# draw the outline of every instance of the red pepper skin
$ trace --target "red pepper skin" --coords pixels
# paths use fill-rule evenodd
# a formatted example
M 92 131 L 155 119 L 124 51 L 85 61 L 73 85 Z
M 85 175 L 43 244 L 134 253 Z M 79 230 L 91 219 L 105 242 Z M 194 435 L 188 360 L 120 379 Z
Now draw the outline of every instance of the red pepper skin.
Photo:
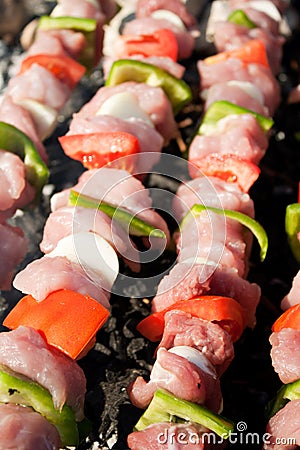
M 102 167 L 108 164 L 114 163 L 113 166 L 117 168 L 121 168 L 131 172 L 135 166 L 134 161 L 134 155 L 140 152 L 140 147 L 138 139 L 134 136 L 128 133 L 122 132 L 105 132 L 103 133 L 95 133 L 64 136 L 60 137 L 59 141 L 66 155 L 81 162 L 87 169 L 98 168 Z M 118 167 L 118 159 L 120 159 L 120 167 Z
M 274 332 L 278 332 L 284 329 L 285 328 L 291 328 L 296 330 L 300 330 L 300 303 L 291 307 L 284 312 L 275 322 L 272 327 L 272 331 Z
M 170 29 L 159 29 L 152 34 L 134 35 L 124 35 L 120 36 L 120 40 L 117 47 L 116 51 L 118 58 L 129 58 L 134 55 L 140 54 L 146 57 L 150 56 L 167 57 L 171 58 L 173 61 L 177 61 L 178 55 L 178 43 L 175 35 Z
M 80 357 L 83 353 L 94 341 L 97 331 L 104 325 L 110 314 L 108 310 L 95 300 L 88 296 L 68 290 L 64 289 L 53 292 L 49 295 L 42 302 L 37 302 L 32 296 L 28 295 L 22 298 L 11 311 L 4 320 L 3 324 L 10 329 L 15 329 L 21 325 L 31 327 L 39 331 L 45 338 L 49 345 L 55 347 L 73 359 Z
M 222 328 L 230 334 L 233 341 L 234 342 L 239 339 L 245 327 L 245 322 L 244 313 L 241 307 L 237 301 L 229 297 L 215 296 L 202 296 L 177 302 L 162 311 L 152 314 L 144 319 L 138 324 L 137 329 L 140 333 L 151 341 L 155 342 L 160 340 L 163 334 L 165 324 L 164 319 L 166 312 L 173 310 L 178 310 L 186 312 L 196 317 L 219 324 Z
M 195 179 L 201 173 L 207 176 L 213 176 L 224 180 L 227 182 L 232 182 L 237 183 L 244 192 L 248 192 L 251 187 L 257 179 L 259 177 L 260 171 L 259 167 L 254 164 L 239 157 L 233 154 L 211 154 L 206 157 L 199 160 L 190 161 L 189 168 L 190 176 Z
M 37 64 L 43 67 L 49 71 L 57 78 L 62 82 L 68 85 L 71 90 L 75 87 L 83 76 L 86 70 L 87 69 L 72 58 L 53 55 L 45 54 L 37 54 L 23 59 L 19 73 L 22 74 L 32 66 L 32 64 Z

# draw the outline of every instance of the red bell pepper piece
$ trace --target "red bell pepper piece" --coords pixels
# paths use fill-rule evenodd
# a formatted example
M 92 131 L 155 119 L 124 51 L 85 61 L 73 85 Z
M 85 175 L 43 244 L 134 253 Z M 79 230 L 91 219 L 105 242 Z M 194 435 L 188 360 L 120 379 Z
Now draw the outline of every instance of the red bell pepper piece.
M 260 64 L 268 68 L 270 68 L 266 51 L 265 46 L 262 41 L 254 39 L 256 40 L 251 40 L 239 48 L 229 51 L 221 52 L 215 55 L 205 58 L 204 61 L 207 64 L 213 64 L 221 62 L 226 60 L 232 58 L 238 59 L 247 64 L 252 63 L 256 64 Z
M 144 319 L 138 324 L 137 329 L 140 333 L 151 341 L 155 342 L 160 340 L 163 334 L 165 324 L 164 319 L 166 312 L 173 310 L 178 310 L 186 312 L 196 317 L 209 321 L 217 323 L 231 335 L 233 342 L 239 339 L 245 327 L 245 322 L 244 313 L 241 307 L 237 301 L 229 297 L 215 296 L 201 296 L 187 300 L 179 301 L 159 312 L 154 313 Z
M 300 303 L 291 307 L 284 312 L 275 322 L 272 327 L 272 331 L 274 332 L 278 332 L 285 328 L 290 328 L 298 330 L 300 330 Z
M 130 171 L 134 168 L 134 155 L 140 152 L 139 140 L 134 136 L 128 133 L 122 132 L 104 132 L 102 133 L 95 133 L 63 136 L 59 138 L 59 141 L 62 146 L 65 153 L 72 158 L 81 161 L 84 166 L 89 169 L 102 167 L 116 161 L 121 158 L 120 163 L 123 169 Z M 113 167 L 118 167 L 115 163 Z
M 192 178 L 196 178 L 201 173 L 207 176 L 212 176 L 220 178 L 228 182 L 236 182 L 244 192 L 248 192 L 251 187 L 257 179 L 259 177 L 260 171 L 259 167 L 254 164 L 235 155 L 229 153 L 221 154 L 215 153 L 217 154 L 211 154 L 199 160 L 191 160 L 189 166 L 189 171 Z
M 49 345 L 55 347 L 73 359 L 79 358 L 83 352 L 95 338 L 96 333 L 103 325 L 109 317 L 109 311 L 95 300 L 88 296 L 65 289 L 56 291 L 47 296 L 42 302 L 37 302 L 32 296 L 28 295 L 22 298 L 11 311 L 4 320 L 3 325 L 11 329 L 15 329 L 21 325 L 31 327 L 39 331 L 45 338 Z
M 28 57 L 23 60 L 20 69 L 20 73 L 24 73 L 28 69 L 30 68 L 32 64 L 37 64 L 52 72 L 55 77 L 66 84 L 72 89 L 73 89 L 80 80 L 84 74 L 87 69 L 72 58 L 53 55 L 47 54 L 37 54 Z
M 151 34 L 133 35 L 121 35 L 116 51 L 118 58 L 128 58 L 134 55 L 140 54 L 146 57 L 151 56 L 155 56 L 168 57 L 177 62 L 178 54 L 178 43 L 175 35 L 170 29 L 160 29 Z

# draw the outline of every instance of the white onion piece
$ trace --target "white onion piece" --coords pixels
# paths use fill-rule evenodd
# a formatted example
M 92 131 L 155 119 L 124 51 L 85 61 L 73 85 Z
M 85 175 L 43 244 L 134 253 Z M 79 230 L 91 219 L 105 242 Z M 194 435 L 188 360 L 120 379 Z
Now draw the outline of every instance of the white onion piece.
M 254 0 L 247 2 L 247 7 L 252 8 L 256 10 L 264 13 L 274 20 L 279 23 L 280 22 L 282 18 L 280 13 L 277 8 L 271 1 L 267 0 Z
M 86 270 L 88 274 L 99 275 L 99 279 L 104 279 L 106 283 L 103 288 L 110 290 L 119 272 L 119 264 L 117 254 L 111 245 L 102 237 L 92 232 L 79 232 L 65 237 L 58 241 L 56 248 L 46 255 L 49 257 L 53 257 L 62 256 L 66 257 L 69 261 L 80 264 Z
M 148 114 L 140 107 L 137 99 L 135 95 L 131 93 L 127 92 L 122 92 L 111 96 L 102 104 L 96 115 L 108 115 L 119 118 L 125 120 L 129 120 L 133 118 L 139 119 L 145 122 L 150 126 L 153 127 L 153 124 Z
M 261 92 L 253 83 L 244 81 L 232 80 L 226 83 L 229 86 L 235 86 L 240 88 L 253 98 L 258 101 L 261 105 L 264 105 L 264 98 Z
M 159 19 L 167 20 L 171 23 L 177 27 L 182 31 L 186 31 L 186 28 L 179 16 L 171 11 L 163 9 L 159 9 L 151 13 L 151 17 L 155 19 Z
M 27 98 L 16 102 L 30 113 L 35 124 L 38 136 L 42 141 L 52 134 L 56 126 L 57 118 L 58 115 L 56 110 L 53 108 L 35 100 Z
M 217 374 L 215 369 L 211 362 L 198 350 L 192 347 L 188 346 L 177 346 L 167 350 L 170 352 L 182 357 L 186 359 L 214 378 L 217 378 Z
M 206 40 L 209 42 L 213 42 L 214 40 L 215 27 L 215 23 L 219 21 L 226 21 L 229 14 L 230 14 L 230 10 L 227 1 L 221 0 L 217 0 L 213 2 L 212 3 L 210 13 L 207 23 L 206 32 Z

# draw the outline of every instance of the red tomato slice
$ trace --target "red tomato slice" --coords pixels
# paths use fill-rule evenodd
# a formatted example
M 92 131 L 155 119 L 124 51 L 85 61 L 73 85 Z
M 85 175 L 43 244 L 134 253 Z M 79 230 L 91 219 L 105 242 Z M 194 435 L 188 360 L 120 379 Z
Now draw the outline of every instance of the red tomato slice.
M 272 330 L 274 332 L 278 332 L 285 328 L 290 328 L 298 330 L 300 330 L 300 303 L 293 306 L 288 309 L 277 319 L 273 325 Z
M 140 54 L 146 57 L 151 56 L 160 56 L 168 57 L 177 62 L 178 54 L 178 43 L 175 35 L 170 29 L 159 29 L 152 34 L 134 35 L 124 35 L 120 36 L 116 53 L 119 58 L 129 58 L 130 56 Z
M 205 58 L 204 61 L 207 64 L 215 64 L 226 60 L 230 58 L 240 59 L 242 61 L 247 64 L 252 63 L 256 64 L 260 64 L 268 68 L 270 68 L 266 51 L 265 46 L 262 41 L 258 40 L 250 40 L 244 45 L 237 49 L 229 51 L 221 52 L 215 55 Z
M 3 324 L 10 329 L 15 329 L 21 325 L 31 327 L 39 331 L 45 338 L 47 342 L 72 358 L 75 359 L 84 354 L 84 350 L 90 348 L 90 343 L 93 343 L 97 331 L 104 325 L 110 314 L 108 310 L 95 300 L 88 296 L 68 290 L 59 290 L 50 294 L 42 302 L 37 302 L 32 296 L 28 295 L 22 298 L 11 311 L 5 319 Z
M 260 175 L 260 169 L 255 164 L 240 158 L 233 154 L 219 154 L 211 154 L 200 160 L 196 160 L 190 161 L 189 168 L 190 177 L 195 178 L 199 176 L 199 172 L 207 176 L 212 176 L 220 178 L 228 182 L 236 182 L 244 192 L 248 192 L 251 187 Z
M 72 158 L 81 161 L 85 167 L 89 169 L 102 167 L 113 162 L 115 163 L 113 167 L 118 167 L 117 161 L 120 159 L 121 168 L 131 172 L 134 168 L 134 157 L 140 150 L 139 142 L 137 138 L 129 133 L 121 132 L 105 132 L 101 133 L 95 133 L 75 135 L 63 136 L 59 138 L 59 141 L 62 146 L 65 153 Z
M 144 319 L 138 324 L 137 329 L 141 334 L 153 342 L 158 341 L 161 339 L 164 329 L 164 317 L 167 311 L 178 310 L 186 312 L 196 317 L 209 321 L 217 323 L 226 331 L 231 335 L 233 342 L 239 339 L 245 327 L 245 322 L 244 313 L 241 307 L 237 301 L 229 297 L 215 296 L 202 296 L 195 298 L 177 302 L 160 312 L 154 313 Z
M 72 58 L 53 55 L 45 54 L 35 54 L 37 55 L 30 56 L 23 60 L 21 66 L 20 73 L 24 73 L 28 69 L 30 68 L 32 64 L 37 64 L 52 72 L 53 75 L 61 81 L 68 85 L 72 90 L 80 80 L 84 74 L 87 69 Z

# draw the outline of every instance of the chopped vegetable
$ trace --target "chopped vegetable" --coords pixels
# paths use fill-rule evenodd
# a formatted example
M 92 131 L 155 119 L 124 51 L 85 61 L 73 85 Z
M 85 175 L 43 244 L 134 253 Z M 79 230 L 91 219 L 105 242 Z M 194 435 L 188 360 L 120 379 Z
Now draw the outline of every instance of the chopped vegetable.
M 47 181 L 49 176 L 49 172 L 47 166 L 42 160 L 37 150 L 32 142 L 27 135 L 12 125 L 0 121 L 0 148 L 18 155 L 24 162 L 26 170 L 26 177 L 29 182 L 36 189 L 36 198 L 38 198 L 43 187 Z
M 99 201 L 94 198 L 77 192 L 73 190 L 71 190 L 69 199 L 69 203 L 74 206 L 81 206 L 87 208 L 98 209 L 103 212 L 111 218 L 115 220 L 127 231 L 132 235 L 137 236 L 150 236 L 156 238 L 166 238 L 164 231 L 158 229 L 129 212 L 124 209 L 117 207 L 105 202 Z
M 113 86 L 128 81 L 142 82 L 154 87 L 160 87 L 164 90 L 172 105 L 174 114 L 175 115 L 180 112 L 182 108 L 192 100 L 192 93 L 190 88 L 182 79 L 181 81 L 164 70 L 153 65 L 140 61 L 129 59 L 123 59 L 114 62 L 109 73 L 106 83 L 107 86 Z
M 104 324 L 109 316 L 109 311 L 95 300 L 88 296 L 68 290 L 59 290 L 50 294 L 42 302 L 37 302 L 32 296 L 28 295 L 22 298 L 10 312 L 5 319 L 3 325 L 11 329 L 16 329 L 19 325 L 28 326 L 35 329 L 43 334 L 49 345 L 55 347 L 73 359 L 77 359 L 94 338 L 97 332 Z
M 201 159 L 192 161 L 189 165 L 189 171 L 192 178 L 199 176 L 199 173 L 203 175 L 216 177 L 224 180 L 227 182 L 237 183 L 244 192 L 248 192 L 251 187 L 259 176 L 260 170 L 258 166 L 233 154 L 221 154 L 217 153 L 215 154 L 211 154 Z
M 263 130 L 263 131 L 268 132 L 273 126 L 274 122 L 271 118 L 258 114 L 251 110 L 242 107 L 232 103 L 225 100 L 220 100 L 212 103 L 206 112 L 203 119 L 201 124 L 198 130 L 198 134 L 205 135 L 211 135 L 215 133 L 220 120 L 231 115 L 251 114 L 255 117 L 258 123 Z
M 33 381 L 22 379 L 0 370 L 0 402 L 5 403 L 14 403 L 29 406 L 42 415 L 57 428 L 61 438 L 63 446 L 70 445 L 76 446 L 79 442 L 77 425 L 75 419 L 74 411 L 69 406 L 64 405 L 61 410 L 55 409 L 51 395 L 48 390 Z
M 183 228 L 186 223 L 193 217 L 199 217 L 203 211 L 210 211 L 217 214 L 222 215 L 226 217 L 237 221 L 241 224 L 249 229 L 254 235 L 257 239 L 261 249 L 260 254 L 261 262 L 265 259 L 267 251 L 268 245 L 268 237 L 264 229 L 258 222 L 247 215 L 237 211 L 205 206 L 201 204 L 194 204 L 193 206 L 185 216 L 180 224 L 180 228 Z
M 157 389 L 149 406 L 135 426 L 135 430 L 140 431 L 155 423 L 164 422 L 176 421 L 176 418 L 187 421 L 197 423 L 214 432 L 218 435 L 225 439 L 227 439 L 234 430 L 234 424 L 221 416 L 217 414 L 213 413 L 203 406 L 179 398 L 165 390 L 161 389 Z
M 272 331 L 274 332 L 278 332 L 285 328 L 291 328 L 293 329 L 300 330 L 300 303 L 297 304 L 287 309 L 275 322 L 272 327 Z
M 80 55 L 79 62 L 85 66 L 90 70 L 98 61 L 100 54 L 99 50 L 100 46 L 95 40 L 97 25 L 97 21 L 94 19 L 77 17 L 67 16 L 60 17 L 46 16 L 41 16 L 38 24 L 38 28 L 42 30 L 54 30 L 67 29 L 83 33 L 86 39 L 86 44 L 83 50 Z
M 247 41 L 247 43 L 240 47 L 234 50 L 221 52 L 215 55 L 210 56 L 204 59 L 205 64 L 215 64 L 226 60 L 230 58 L 238 59 L 246 64 L 259 64 L 264 66 L 270 68 L 266 51 L 265 47 L 262 41 L 255 39 Z
M 228 16 L 227 21 L 228 21 L 237 25 L 243 26 L 248 28 L 250 29 L 257 28 L 257 26 L 248 16 L 243 10 L 239 9 L 238 9 L 234 11 Z
M 288 401 L 295 400 L 300 398 L 300 380 L 295 380 L 297 381 L 282 386 L 278 391 L 275 397 L 267 406 L 267 414 L 269 418 L 276 414 L 279 410 L 283 408 Z
M 285 224 L 285 228 L 287 235 L 289 244 L 292 252 L 296 260 L 300 263 L 300 202 L 288 205 L 286 209 Z
M 117 54 L 123 58 L 129 58 L 134 55 L 140 54 L 146 57 L 150 56 L 167 57 L 171 58 L 173 61 L 177 61 L 178 53 L 178 43 L 175 35 L 170 29 L 159 29 L 151 34 L 133 35 L 121 35 L 118 44 Z
M 139 140 L 134 136 L 128 133 L 122 132 L 104 132 L 102 133 L 96 133 L 73 135 L 66 135 L 59 138 L 59 141 L 62 146 L 65 153 L 72 158 L 81 161 L 84 166 L 88 169 L 97 168 L 113 163 L 113 167 L 118 167 L 117 162 L 121 157 L 120 168 L 124 169 L 130 172 L 134 170 L 134 157 L 131 156 L 140 152 Z
M 43 67 L 49 71 L 57 78 L 62 82 L 68 85 L 70 89 L 73 89 L 83 76 L 86 70 L 86 68 L 71 58 L 47 54 L 37 54 L 32 56 L 29 56 L 23 60 L 21 66 L 20 73 L 23 73 L 30 68 L 33 64 L 37 64 Z
M 165 315 L 168 311 L 179 310 L 191 314 L 192 316 L 216 323 L 229 333 L 233 341 L 235 341 L 239 339 L 245 327 L 245 322 L 244 313 L 241 307 L 237 301 L 229 297 L 215 296 L 201 296 L 195 298 L 179 301 L 159 312 L 154 313 L 144 319 L 138 324 L 137 329 L 143 336 L 154 342 L 160 340 L 163 334 L 165 323 L 164 319 Z

